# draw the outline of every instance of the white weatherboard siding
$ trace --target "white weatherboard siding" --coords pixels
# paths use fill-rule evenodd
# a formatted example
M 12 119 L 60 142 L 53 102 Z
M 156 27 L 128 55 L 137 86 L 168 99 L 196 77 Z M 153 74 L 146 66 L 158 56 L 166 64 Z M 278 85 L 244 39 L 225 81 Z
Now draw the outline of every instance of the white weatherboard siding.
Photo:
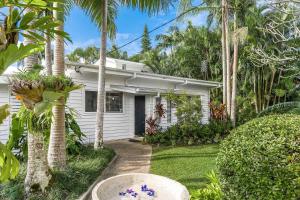
M 1 143 L 5 143 L 7 141 L 9 133 L 9 116 L 4 122 L 4 123 L 0 125 L 0 139 Z M 7 85 L 0 85 L 0 106 L 4 105 L 9 103 L 9 95 Z
M 86 143 L 90 143 L 94 142 L 95 136 L 96 112 L 85 112 L 85 91 L 97 91 L 97 78 L 96 74 L 77 74 L 73 73 L 72 76 L 75 82 L 79 83 L 84 85 L 82 89 L 71 92 L 70 96 L 68 100 L 68 106 L 75 109 L 78 113 L 77 117 L 77 121 L 82 131 L 82 132 L 86 134 Z M 104 140 L 112 140 L 117 139 L 130 138 L 134 137 L 134 95 L 127 93 L 123 93 L 123 113 L 104 113 Z M 106 81 L 106 88 L 109 88 L 110 82 L 119 82 L 120 80 L 114 80 L 113 79 Z

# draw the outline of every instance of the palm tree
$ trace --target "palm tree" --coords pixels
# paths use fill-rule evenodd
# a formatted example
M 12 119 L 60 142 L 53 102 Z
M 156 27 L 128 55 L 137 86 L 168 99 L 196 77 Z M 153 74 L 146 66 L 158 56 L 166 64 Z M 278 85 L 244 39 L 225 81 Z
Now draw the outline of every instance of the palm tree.
M 51 178 L 51 173 L 50 173 L 47 161 L 47 156 L 42 133 L 37 133 L 29 132 L 27 136 L 28 138 L 28 152 L 27 169 L 27 173 L 25 179 L 25 190 L 27 195 L 29 195 L 33 187 L 36 186 L 40 187 L 43 191 L 48 185 Z M 29 56 L 25 59 L 24 63 L 27 70 L 33 69 L 34 65 L 38 64 L 38 54 L 33 55 Z M 24 38 L 24 44 L 31 44 L 35 42 L 28 38 Z
M 51 126 L 51 130 L 49 143 L 48 156 L 48 160 L 50 168 L 64 169 L 66 165 L 65 130 L 65 103 L 63 98 L 60 99 L 60 104 L 53 107 L 53 117 Z M 58 3 L 54 3 L 54 7 L 59 9 L 54 10 L 54 18 L 60 20 L 62 23 L 58 29 L 59 32 L 64 30 L 64 26 L 63 22 L 64 18 L 65 10 L 67 11 L 71 4 L 76 4 L 84 10 L 91 18 L 97 25 L 98 27 L 102 27 L 102 14 L 97 7 L 99 0 L 69 0 L 64 4 Z M 58 35 L 55 35 L 54 65 L 53 71 L 53 75 L 59 76 L 64 74 L 65 67 L 64 66 L 64 38 Z M 115 33 L 115 26 L 113 22 L 116 15 L 114 2 L 110 2 L 108 8 L 109 12 L 109 27 L 109 33 L 112 37 Z
M 100 62 L 99 71 L 98 86 L 97 107 L 96 124 L 94 149 L 103 148 L 103 129 L 104 113 L 105 91 L 105 79 L 106 53 L 107 31 L 107 26 L 108 20 L 107 16 L 108 10 L 108 4 L 107 0 L 103 0 L 101 5 L 102 17 L 102 26 L 101 39 Z M 149 13 L 155 13 L 170 6 L 171 0 L 154 0 L 150 1 L 144 0 L 120 0 L 119 2 L 123 5 L 128 6 L 134 8 L 139 8 L 141 11 L 145 11 Z
M 101 8 L 102 14 L 102 22 L 101 39 L 100 60 L 99 70 L 98 75 L 98 84 L 97 105 L 96 125 L 95 134 L 95 140 L 94 147 L 95 149 L 102 148 L 103 148 L 103 130 L 104 112 L 105 90 L 105 76 L 106 58 L 107 36 L 107 18 L 108 4 L 107 0 L 103 0 L 103 3 Z
M 59 104 L 55 105 L 52 109 L 52 114 L 53 114 L 52 118 L 51 131 L 48 150 L 48 161 L 50 168 L 54 168 L 61 169 L 65 168 L 66 164 L 66 155 L 65 132 L 65 101 L 63 97 L 59 99 Z M 62 36 L 55 34 L 54 62 L 53 75 L 57 76 L 64 75 L 65 68 L 64 57 L 64 39 Z M 53 12 L 54 19 L 61 21 L 61 25 L 56 28 L 57 31 L 63 31 L 64 29 L 63 21 L 64 15 L 64 9 L 60 9 L 62 8 L 61 4 L 54 2 L 52 7 L 57 8 Z

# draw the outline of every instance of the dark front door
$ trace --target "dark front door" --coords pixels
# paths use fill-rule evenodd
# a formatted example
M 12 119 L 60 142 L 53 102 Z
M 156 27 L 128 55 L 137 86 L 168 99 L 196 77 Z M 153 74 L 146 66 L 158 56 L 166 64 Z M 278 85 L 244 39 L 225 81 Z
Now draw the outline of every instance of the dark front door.
M 135 135 L 142 136 L 145 132 L 145 96 L 135 96 Z

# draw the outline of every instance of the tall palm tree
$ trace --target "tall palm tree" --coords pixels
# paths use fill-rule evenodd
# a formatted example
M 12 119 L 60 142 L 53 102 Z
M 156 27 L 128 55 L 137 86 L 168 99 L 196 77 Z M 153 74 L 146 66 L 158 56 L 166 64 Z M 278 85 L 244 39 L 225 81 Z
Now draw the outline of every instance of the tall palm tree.
M 103 15 L 102 20 L 101 41 L 100 58 L 100 62 L 98 76 L 98 84 L 97 105 L 96 125 L 95 134 L 95 140 L 94 147 L 95 149 L 102 148 L 103 148 L 103 129 L 104 113 L 105 91 L 105 76 L 106 58 L 107 36 L 107 18 L 108 4 L 107 0 L 103 0 L 103 3 L 101 7 L 102 15 Z
M 28 138 L 28 152 L 27 169 L 27 173 L 25 179 L 25 190 L 27 195 L 29 195 L 33 186 L 38 187 L 43 190 L 47 187 L 51 178 L 51 173 L 50 173 L 47 161 L 47 156 L 42 133 L 37 133 L 29 132 L 27 136 Z M 30 70 L 33 69 L 34 65 L 38 64 L 38 55 L 34 54 L 25 58 L 24 62 L 26 70 Z M 35 42 L 28 38 L 24 38 L 24 44 L 31 44 Z
M 59 99 L 59 104 L 55 105 L 52 109 L 52 118 L 51 131 L 48 150 L 48 163 L 51 168 L 63 169 L 66 165 L 66 155 L 65 132 L 65 101 L 63 97 Z M 54 59 L 53 75 L 58 76 L 64 75 L 65 68 L 64 57 L 64 38 L 56 33 L 55 36 Z M 53 14 L 54 19 L 61 21 L 61 25 L 56 28 L 57 31 L 64 31 L 64 26 L 63 22 L 64 18 L 64 10 L 61 4 L 54 2 L 53 5 L 54 9 Z
M 48 160 L 50 168 L 64 169 L 66 165 L 66 155 L 65 132 L 65 103 L 63 98 L 60 99 L 60 104 L 53 107 L 53 118 L 52 120 L 50 137 L 48 153 Z M 53 7 L 58 8 L 53 11 L 54 18 L 61 21 L 61 25 L 57 29 L 59 32 L 64 30 L 64 15 L 70 8 L 72 4 L 75 4 L 82 8 L 91 18 L 93 22 L 95 22 L 98 27 L 102 27 L 102 14 L 98 7 L 99 1 L 101 4 L 103 0 L 66 0 L 64 4 L 60 3 L 54 3 Z M 55 34 L 54 64 L 53 71 L 53 75 L 58 75 L 56 76 L 64 75 L 65 68 L 64 63 L 64 38 Z M 115 6 L 116 8 L 115 2 L 110 1 L 108 5 L 108 12 L 109 16 L 108 20 L 109 24 L 108 28 L 108 32 L 110 36 L 114 36 L 115 32 L 115 24 L 113 23 L 116 15 Z
M 107 18 L 108 8 L 108 4 L 107 0 L 102 0 L 102 2 L 99 6 L 101 7 L 102 15 L 102 26 L 101 39 L 100 62 L 99 70 L 98 85 L 97 108 L 95 138 L 94 149 L 103 148 L 103 129 L 104 113 L 105 91 L 105 78 L 106 54 L 107 32 L 107 27 L 106 27 L 109 18 Z M 154 0 L 150 1 L 146 0 L 118 0 L 120 1 L 115 0 L 114 2 L 123 5 L 134 8 L 138 8 L 142 11 L 147 12 L 150 14 L 156 13 L 161 10 L 168 8 L 171 4 L 171 0 Z M 112 2 L 114 1 L 109 1 Z

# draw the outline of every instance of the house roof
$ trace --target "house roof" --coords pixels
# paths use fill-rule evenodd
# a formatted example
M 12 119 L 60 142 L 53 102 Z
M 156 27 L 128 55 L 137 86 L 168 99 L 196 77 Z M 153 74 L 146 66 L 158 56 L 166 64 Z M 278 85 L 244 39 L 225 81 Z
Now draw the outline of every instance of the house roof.
M 196 85 L 211 88 L 221 87 L 222 85 L 221 83 L 212 81 L 200 80 L 187 78 L 171 76 L 159 74 L 150 73 L 146 72 L 141 72 L 129 70 L 126 70 L 115 68 L 106 67 L 106 74 L 113 75 L 117 75 L 126 77 L 131 78 L 141 78 L 150 80 L 154 80 L 163 81 L 181 84 L 188 85 Z M 86 64 L 78 63 L 66 62 L 66 67 L 70 68 L 74 67 L 75 71 L 80 71 L 93 72 L 98 73 L 98 65 Z

